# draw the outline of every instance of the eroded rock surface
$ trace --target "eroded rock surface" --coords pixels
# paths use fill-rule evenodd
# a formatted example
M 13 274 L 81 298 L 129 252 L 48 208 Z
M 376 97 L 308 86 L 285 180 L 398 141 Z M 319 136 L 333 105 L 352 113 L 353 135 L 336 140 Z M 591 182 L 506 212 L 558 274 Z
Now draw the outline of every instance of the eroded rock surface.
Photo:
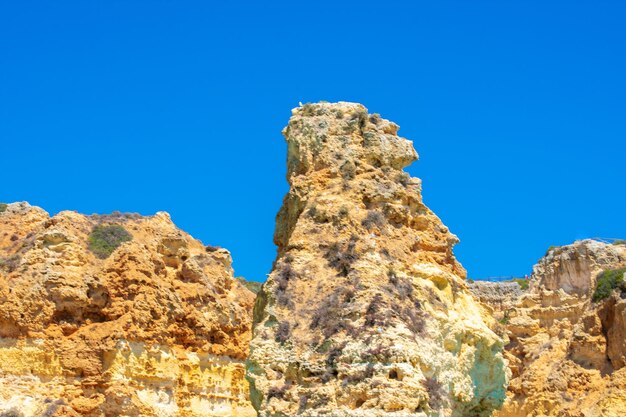
M 624 416 L 626 412 L 626 311 L 626 287 L 616 288 L 608 298 L 596 302 L 592 300 L 597 278 L 602 271 L 624 267 L 626 263 L 626 247 L 588 240 L 550 250 L 534 268 L 529 292 L 522 296 L 511 312 L 510 320 L 506 327 L 511 341 L 507 346 L 507 354 L 513 374 L 507 401 L 497 417 L 555 416 L 564 417 L 589 417 L 594 416 L 613 417 Z
M 471 292 L 479 301 L 489 308 L 494 318 L 500 322 L 504 322 L 508 321 L 509 313 L 515 306 L 520 298 L 525 293 L 517 282 L 498 282 L 476 281 L 468 285 Z
M 467 291 L 464 268 L 456 261 L 451 248 L 459 241 L 422 201 L 420 180 L 408 176 L 402 169 L 418 158 L 411 142 L 397 135 L 398 125 L 368 113 L 362 105 L 347 103 L 320 103 L 296 108 L 284 133 L 288 147 L 288 180 L 291 188 L 277 217 L 275 241 L 279 249 L 273 270 L 259 295 L 255 308 L 255 327 L 247 373 L 251 386 L 251 399 L 260 416 L 487 416 L 504 401 L 508 372 L 502 355 L 503 341 L 485 325 L 481 309 Z
M 166 212 L 147 217 L 132 215 L 87 216 L 66 210 L 51 218 L 43 209 L 16 202 L 0 215 L 0 414 L 15 416 L 221 416 L 251 416 L 255 414 L 248 401 L 248 385 L 244 379 L 244 365 L 251 333 L 251 313 L 254 295 L 233 277 L 230 254 L 224 249 L 206 247 L 175 227 Z M 90 233 L 97 224 L 119 224 L 131 234 L 132 240 L 124 243 L 105 259 L 97 258 L 88 248 Z

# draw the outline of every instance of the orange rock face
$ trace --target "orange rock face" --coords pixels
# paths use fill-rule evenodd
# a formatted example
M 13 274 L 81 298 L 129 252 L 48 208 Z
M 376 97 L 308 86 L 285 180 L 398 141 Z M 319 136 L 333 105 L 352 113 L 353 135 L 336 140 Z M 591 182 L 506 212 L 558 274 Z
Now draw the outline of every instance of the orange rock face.
M 596 416 L 617 417 L 626 415 L 626 319 L 626 287 L 617 287 L 604 299 L 594 301 L 593 295 L 600 272 L 626 267 L 626 247 L 585 240 L 551 250 L 535 266 L 529 292 L 518 299 L 509 312 L 510 320 L 506 327 L 511 342 L 505 347 L 513 375 L 504 408 L 493 417 L 537 417 L 541 416 L 584 417 Z
M 507 379 L 506 364 L 502 356 L 502 340 L 489 329 L 464 283 L 465 271 L 451 252 L 458 239 L 421 200 L 421 181 L 406 174 L 402 169 L 418 158 L 411 142 L 397 135 L 398 126 L 355 103 L 317 103 L 295 108 L 284 134 L 288 145 L 288 180 L 291 188 L 277 217 L 275 240 L 279 252 L 273 270 L 256 300 L 254 334 L 247 366 L 251 389 L 251 399 L 260 416 L 341 417 L 411 416 L 432 417 L 486 417 L 504 401 Z
M 230 254 L 224 249 L 208 247 L 175 227 L 166 212 L 147 217 L 134 215 L 87 216 L 72 212 L 62 212 L 52 218 L 44 210 L 17 202 L 0 214 L 0 411 L 26 416 L 52 415 L 239 416 L 254 415 L 248 401 L 248 387 L 243 378 L 251 331 L 251 316 L 254 294 L 233 278 Z M 131 236 L 107 257 L 99 258 L 89 249 L 91 233 L 96 225 L 120 225 Z

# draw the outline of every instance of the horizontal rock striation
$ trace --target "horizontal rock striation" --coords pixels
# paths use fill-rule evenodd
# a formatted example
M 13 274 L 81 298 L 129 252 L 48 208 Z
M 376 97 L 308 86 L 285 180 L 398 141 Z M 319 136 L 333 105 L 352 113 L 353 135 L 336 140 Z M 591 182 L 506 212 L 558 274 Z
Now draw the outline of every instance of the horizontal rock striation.
M 0 214 L 0 415 L 7 416 L 208 416 L 253 416 L 254 412 L 248 401 L 248 386 L 244 379 L 244 365 L 251 333 L 251 313 L 254 295 L 233 278 L 230 255 L 226 250 L 203 245 L 175 227 L 166 212 L 147 217 L 132 215 L 87 216 L 65 210 L 52 218 L 42 209 L 15 202 Z
M 246 372 L 251 385 L 251 399 L 260 416 L 488 416 L 504 401 L 507 379 L 502 340 L 486 326 L 479 306 L 466 291 L 465 272 L 451 251 L 458 240 L 422 201 L 420 180 L 411 177 L 402 169 L 418 158 L 411 142 L 396 135 L 398 126 L 354 103 L 318 103 L 297 107 L 283 133 L 287 141 L 289 191 L 278 215 L 275 236 L 279 251 L 272 272 L 257 298 L 254 316 L 254 334 Z
M 498 282 L 474 281 L 468 285 L 470 292 L 482 303 L 489 308 L 494 318 L 502 322 L 508 320 L 508 314 L 514 307 L 524 292 L 517 282 Z

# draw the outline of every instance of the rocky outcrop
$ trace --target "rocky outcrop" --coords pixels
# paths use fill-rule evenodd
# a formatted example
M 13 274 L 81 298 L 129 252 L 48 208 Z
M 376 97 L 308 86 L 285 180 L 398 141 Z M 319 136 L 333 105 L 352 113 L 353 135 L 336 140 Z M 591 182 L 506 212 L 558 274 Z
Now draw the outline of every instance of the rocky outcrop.
M 420 180 L 408 176 L 402 169 L 418 158 L 411 142 L 397 136 L 398 126 L 354 103 L 319 103 L 296 108 L 284 133 L 288 147 L 288 178 L 290 190 L 277 217 L 275 240 L 279 250 L 272 272 L 256 300 L 254 318 L 255 328 L 246 372 L 251 385 L 251 399 L 260 416 L 487 416 L 504 401 L 507 378 L 501 338 L 491 331 L 481 316 L 482 310 L 467 292 L 464 270 L 451 251 L 458 240 L 422 202 Z
M 248 386 L 244 379 L 244 365 L 251 333 L 251 313 L 254 295 L 233 277 L 230 254 L 226 250 L 203 245 L 175 227 L 166 212 L 147 217 L 133 215 L 87 216 L 67 211 L 51 217 L 43 210 L 24 203 L 14 203 L 0 214 L 0 416 L 73 416 L 253 416 L 254 412 L 248 401 Z M 93 237 L 98 225 L 102 234 Z
M 626 326 L 626 287 L 616 288 L 607 298 L 594 302 L 593 295 L 600 272 L 626 266 L 626 247 L 585 240 L 566 246 L 551 249 L 534 268 L 529 292 L 521 297 L 511 314 L 507 329 L 510 342 L 507 346 L 507 354 L 513 374 L 507 401 L 496 417 L 556 416 L 571 417 L 610 416 L 614 417 L 623 416 L 626 409 Z
M 622 245 L 612 245 L 593 240 L 580 240 L 571 245 L 551 248 L 546 254 L 533 268 L 534 284 L 550 291 L 556 291 L 563 290 L 566 294 L 585 296 L 590 296 L 596 286 L 596 279 L 599 273 L 605 270 L 618 267 L 626 263 L 625 251 L 626 247 Z

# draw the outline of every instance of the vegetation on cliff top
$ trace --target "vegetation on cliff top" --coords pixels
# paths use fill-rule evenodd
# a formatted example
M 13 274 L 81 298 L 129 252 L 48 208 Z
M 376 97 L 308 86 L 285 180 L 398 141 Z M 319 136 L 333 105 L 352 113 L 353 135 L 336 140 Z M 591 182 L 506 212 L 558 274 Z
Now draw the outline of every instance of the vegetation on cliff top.
M 528 290 L 529 286 L 530 280 L 523 278 L 515 278 L 510 281 L 515 282 L 516 282 L 523 291 Z
M 593 301 L 596 302 L 608 298 L 614 289 L 621 285 L 624 281 L 624 275 L 626 272 L 626 268 L 619 268 L 621 269 L 609 270 L 604 271 L 598 276 L 597 281 L 596 288 L 593 295 Z
M 249 281 L 242 277 L 236 277 L 236 280 L 240 282 L 242 285 L 255 294 L 258 294 L 261 289 L 262 285 L 262 283 L 253 281 Z
M 0 213 L 4 212 L 4 210 L 5 212 L 8 206 L 6 203 L 0 203 Z
M 132 236 L 120 225 L 97 225 L 93 230 L 89 237 L 89 248 L 99 259 L 106 259 L 116 249 L 123 243 L 132 240 Z

